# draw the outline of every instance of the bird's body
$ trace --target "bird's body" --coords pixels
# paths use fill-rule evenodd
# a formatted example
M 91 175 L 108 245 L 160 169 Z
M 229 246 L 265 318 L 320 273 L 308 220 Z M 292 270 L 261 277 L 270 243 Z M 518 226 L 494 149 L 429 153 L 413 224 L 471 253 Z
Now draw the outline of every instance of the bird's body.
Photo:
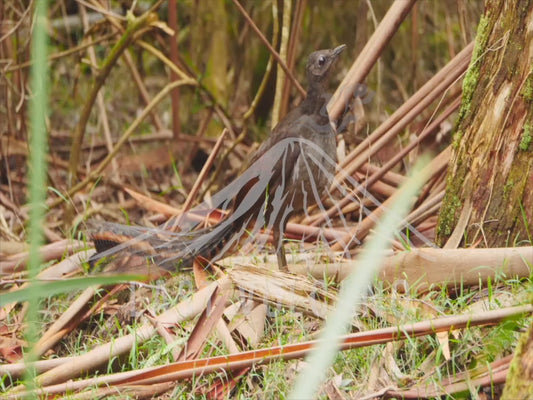
M 335 134 L 326 110 L 327 101 L 326 88 L 328 74 L 337 57 L 345 47 L 344 45 L 331 50 L 321 50 L 311 54 L 307 64 L 308 92 L 302 103 L 287 114 L 272 131 L 270 136 L 260 147 L 252 158 L 249 169 L 213 197 L 216 206 L 231 208 L 231 212 L 224 220 L 213 226 L 196 230 L 188 230 L 177 233 L 161 229 L 130 227 L 109 223 L 99 224 L 92 236 L 100 257 L 123 251 L 144 259 L 149 258 L 160 267 L 171 271 L 182 265 L 190 264 L 193 259 L 199 256 L 212 260 L 232 251 L 246 239 L 253 239 L 260 229 L 266 228 L 272 230 L 280 267 L 285 269 L 286 263 L 282 240 L 282 236 L 290 216 L 301 212 L 320 201 L 321 195 L 334 176 L 336 147 Z

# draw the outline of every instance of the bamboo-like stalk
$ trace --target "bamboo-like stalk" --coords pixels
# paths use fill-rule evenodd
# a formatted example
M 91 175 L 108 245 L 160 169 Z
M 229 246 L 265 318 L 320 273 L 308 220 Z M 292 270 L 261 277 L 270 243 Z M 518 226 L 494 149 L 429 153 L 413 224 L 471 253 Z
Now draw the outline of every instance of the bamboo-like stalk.
M 127 353 L 136 342 L 138 344 L 150 338 L 156 331 L 155 326 L 151 323 L 146 323 L 132 334 L 126 335 L 111 342 L 98 347 L 81 356 L 71 358 L 66 362 L 36 377 L 36 384 L 45 386 L 59 382 L 63 382 L 76 376 L 84 371 L 92 369 L 106 362 L 114 356 Z M 228 284 L 228 279 L 214 282 L 206 288 L 200 290 L 190 297 L 162 314 L 158 318 L 159 322 L 163 324 L 174 324 L 192 318 L 200 313 L 206 306 L 213 292 L 219 285 L 224 286 Z M 20 386 L 18 388 L 14 388 L 14 392 L 24 389 Z
M 47 395 L 60 394 L 69 391 L 75 391 L 96 385 L 148 385 L 188 378 L 222 370 L 227 371 L 234 371 L 249 366 L 264 364 L 280 359 L 289 360 L 304 357 L 319 341 L 304 342 L 271 347 L 266 349 L 249 351 L 228 355 L 180 362 L 158 367 L 152 367 L 141 370 L 119 373 L 42 387 L 34 394 Z M 483 312 L 469 313 L 457 316 L 449 316 L 413 323 L 351 334 L 342 337 L 341 350 L 347 350 L 432 334 L 477 326 L 491 325 L 514 316 L 533 313 L 533 305 L 528 304 Z M 28 395 L 28 392 L 11 392 L 7 393 L 8 399 L 19 399 Z
M 331 120 L 336 121 L 341 117 L 352 98 L 358 84 L 363 83 L 369 72 L 392 37 L 417 0 L 405 0 L 393 2 L 387 13 L 372 36 L 367 43 L 334 94 L 328 105 L 328 112 Z
M 437 118 L 418 135 L 417 139 L 413 141 L 406 146 L 369 177 L 363 181 L 348 194 L 325 213 L 320 213 L 312 220 L 308 222 L 312 225 L 317 226 L 324 222 L 327 218 L 331 218 L 339 211 L 340 207 L 344 207 L 349 204 L 352 198 L 360 194 L 365 190 L 370 190 L 390 169 L 404 158 L 407 154 L 418 146 L 421 142 L 432 134 L 436 133 L 441 123 L 453 113 L 460 106 L 460 98 L 458 98 Z
M 387 256 L 379 276 L 382 281 L 400 291 L 412 290 L 422 293 L 433 287 L 446 286 L 450 287 L 479 285 L 480 281 L 485 284 L 490 278 L 493 282 L 495 277 L 503 273 L 508 277 L 517 277 L 526 278 L 530 276 L 533 263 L 533 247 L 478 249 L 471 248 L 461 249 L 415 248 Z M 321 279 L 325 277 L 341 281 L 355 268 L 366 268 L 366 266 L 353 262 L 307 265 L 291 264 L 288 269 L 295 274 L 310 274 L 317 279 Z M 395 285 L 402 283 L 400 287 Z

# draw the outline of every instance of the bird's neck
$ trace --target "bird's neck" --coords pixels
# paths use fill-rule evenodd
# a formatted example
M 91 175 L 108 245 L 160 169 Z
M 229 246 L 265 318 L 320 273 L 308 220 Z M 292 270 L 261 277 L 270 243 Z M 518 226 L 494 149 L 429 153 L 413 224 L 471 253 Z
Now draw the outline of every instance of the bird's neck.
M 309 85 L 306 97 L 301 104 L 301 109 L 304 114 L 313 114 L 324 113 L 324 116 L 327 116 L 326 103 L 329 97 L 322 86 L 319 84 Z

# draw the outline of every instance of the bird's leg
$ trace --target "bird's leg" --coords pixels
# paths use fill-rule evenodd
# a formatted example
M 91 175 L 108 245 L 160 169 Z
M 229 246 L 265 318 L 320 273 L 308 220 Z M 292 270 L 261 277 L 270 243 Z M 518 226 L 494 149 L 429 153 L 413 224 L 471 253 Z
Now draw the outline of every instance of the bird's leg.
M 276 248 L 276 252 L 278 264 L 279 269 L 284 272 L 288 272 L 286 257 L 284 248 L 283 243 L 283 234 L 281 233 L 279 228 L 273 228 L 273 241 Z

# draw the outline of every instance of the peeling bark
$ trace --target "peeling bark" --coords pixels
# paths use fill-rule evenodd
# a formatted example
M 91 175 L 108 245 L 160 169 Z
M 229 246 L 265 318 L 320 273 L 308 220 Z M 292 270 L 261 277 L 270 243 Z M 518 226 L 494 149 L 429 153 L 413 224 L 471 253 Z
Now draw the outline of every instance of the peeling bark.
M 437 232 L 438 244 L 444 244 L 453 231 L 463 208 L 471 203 L 472 209 L 464 235 L 464 246 L 479 242 L 486 247 L 498 247 L 523 245 L 530 241 L 533 229 L 533 0 L 514 0 L 508 1 L 486 0 L 485 11 L 479 23 L 475 48 L 471 63 L 463 84 L 463 101 L 456 128 L 453 150 L 448 174 L 446 193 L 441 210 Z

